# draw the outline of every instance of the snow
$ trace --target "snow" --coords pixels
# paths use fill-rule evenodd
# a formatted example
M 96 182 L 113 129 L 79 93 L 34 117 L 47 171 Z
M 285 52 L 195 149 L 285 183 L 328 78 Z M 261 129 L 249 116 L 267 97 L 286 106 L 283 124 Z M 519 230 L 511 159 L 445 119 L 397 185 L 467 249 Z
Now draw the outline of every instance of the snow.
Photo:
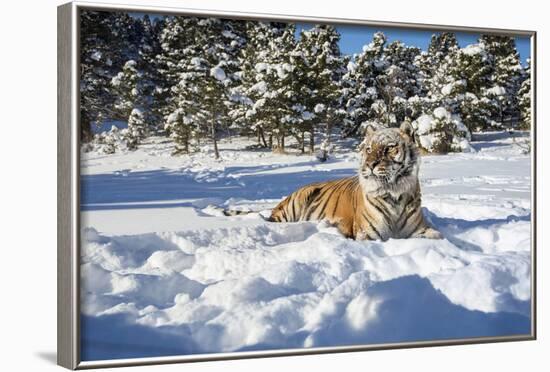
M 190 63 L 195 66 L 200 67 L 203 62 L 203 59 L 198 57 L 192 57 Z
M 304 120 L 308 120 L 312 119 L 315 115 L 312 113 L 308 111 L 303 111 L 301 114 L 302 119 Z
M 429 133 L 433 126 L 433 120 L 432 116 L 427 114 L 423 114 L 416 120 L 417 126 L 417 132 L 419 135 L 423 135 Z
M 456 88 L 458 87 L 462 87 L 466 86 L 466 81 L 464 80 L 457 80 L 459 81 L 454 81 L 445 85 L 441 88 L 441 93 L 445 96 L 451 95 Z
M 506 93 L 506 89 L 500 86 L 495 86 L 487 90 L 487 94 L 489 95 L 498 96 L 504 96 Z
M 314 112 L 316 113 L 320 113 L 324 111 L 325 111 L 326 107 L 324 104 L 319 104 L 321 103 L 317 104 L 316 104 L 314 108 Z
M 222 30 L 222 35 L 225 37 L 233 39 L 238 37 L 236 36 L 238 35 L 236 35 L 232 32 L 228 30 L 224 30 L 223 32 Z
M 96 61 L 100 61 L 102 57 L 102 53 L 99 51 L 95 50 L 91 55 L 91 58 Z
M 452 128 L 455 133 L 452 139 L 452 151 L 475 152 L 475 150 L 470 144 L 471 134 L 458 115 L 451 114 L 445 107 L 437 107 L 432 114 L 423 114 L 416 120 L 412 124 L 421 147 L 428 152 L 432 152 L 436 151 L 436 146 L 441 140 L 441 129 L 437 126 L 442 123 L 448 128 Z
M 250 86 L 250 90 L 254 92 L 254 91 L 259 93 L 260 94 L 264 94 L 267 92 L 268 88 L 268 86 L 266 82 L 264 81 L 260 81 L 252 86 L 251 88 Z
M 210 71 L 210 76 L 213 76 L 216 80 L 221 81 L 225 80 L 226 79 L 226 75 L 224 70 L 219 66 L 214 66 Z
M 470 44 L 472 45 L 468 45 L 460 50 L 461 53 L 471 56 L 478 55 L 485 55 L 485 50 L 483 46 L 479 44 Z
M 290 64 L 286 63 L 282 63 L 284 64 L 275 64 L 272 66 L 275 70 L 279 79 L 283 79 L 287 77 L 288 76 L 288 72 L 292 71 L 293 67 Z
M 169 114 L 167 118 L 167 123 L 170 124 L 177 122 L 179 117 L 181 113 L 181 112 L 179 109 Z
M 450 120 L 451 116 L 451 115 L 445 108 L 441 107 L 437 107 L 433 112 L 435 118 L 442 119 Z
M 92 152 L 82 153 L 82 351 L 83 360 L 136 356 L 125 352 L 126 345 L 140 345 L 139 356 L 149 356 L 399 342 L 530 333 L 530 233 L 530 161 L 506 131 L 474 135 L 471 145 L 476 152 L 422 157 L 420 180 L 426 217 L 446 236 L 443 240 L 414 239 L 364 242 L 346 239 L 325 222 L 269 223 L 264 218 L 281 199 L 303 184 L 354 175 L 358 164 L 354 141 L 335 140 L 330 160 L 320 163 L 311 155 L 281 154 L 243 149 L 255 142 L 242 138 L 220 141 L 221 161 L 214 160 L 209 145 L 189 156 L 173 157 L 171 145 L 162 138 L 149 138 L 135 151 L 108 155 Z M 222 215 L 221 208 L 257 211 L 250 214 L 230 217 Z M 106 349 L 101 345 L 108 341 L 118 346 Z M 515 136 L 528 136 L 517 131 Z
M 260 62 L 255 65 L 255 68 L 258 73 L 259 72 L 266 71 L 268 69 L 268 65 L 266 63 Z

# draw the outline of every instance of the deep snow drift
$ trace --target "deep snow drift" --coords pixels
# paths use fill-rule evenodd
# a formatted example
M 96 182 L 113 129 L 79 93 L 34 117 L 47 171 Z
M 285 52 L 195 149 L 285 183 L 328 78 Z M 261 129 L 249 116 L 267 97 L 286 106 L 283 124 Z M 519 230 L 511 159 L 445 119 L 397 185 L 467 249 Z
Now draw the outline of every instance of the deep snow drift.
M 84 153 L 82 163 L 82 356 L 84 360 L 268 349 L 314 347 L 520 334 L 530 333 L 530 159 L 506 132 L 475 135 L 472 146 L 476 152 L 423 157 L 420 171 L 426 217 L 446 236 L 444 240 L 405 239 L 382 242 L 358 242 L 346 239 L 325 222 L 266 223 L 258 213 L 233 217 L 221 216 L 216 206 L 254 210 L 266 215 L 280 199 L 306 183 L 354 175 L 358 157 L 351 149 L 353 142 L 339 143 L 331 160 L 321 164 L 312 156 L 280 155 L 245 149 L 246 139 L 220 143 L 222 160 L 216 162 L 207 150 L 190 156 L 170 157 L 171 145 L 157 138 L 134 152 L 111 155 Z

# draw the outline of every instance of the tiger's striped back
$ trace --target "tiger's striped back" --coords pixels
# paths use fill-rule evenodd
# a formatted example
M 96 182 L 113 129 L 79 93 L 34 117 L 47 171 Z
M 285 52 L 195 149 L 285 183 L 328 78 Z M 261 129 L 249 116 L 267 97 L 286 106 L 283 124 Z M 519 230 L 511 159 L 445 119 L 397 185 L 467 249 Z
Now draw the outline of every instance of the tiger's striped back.
M 317 220 L 326 220 L 335 225 L 344 236 L 355 239 L 384 240 L 391 238 L 405 238 L 410 236 L 426 227 L 421 209 L 419 186 L 411 193 L 402 194 L 396 201 L 390 194 L 374 197 L 366 195 L 362 190 L 358 176 L 357 176 L 304 186 L 289 196 L 272 210 L 271 220 L 275 222 L 291 222 Z

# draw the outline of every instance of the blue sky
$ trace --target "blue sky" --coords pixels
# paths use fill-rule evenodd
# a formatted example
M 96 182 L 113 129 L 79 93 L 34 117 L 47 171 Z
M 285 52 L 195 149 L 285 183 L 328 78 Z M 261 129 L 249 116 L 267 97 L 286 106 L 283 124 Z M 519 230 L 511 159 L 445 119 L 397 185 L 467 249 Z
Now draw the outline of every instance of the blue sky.
M 340 48 L 342 53 L 347 54 L 359 53 L 362 49 L 363 45 L 370 43 L 375 32 L 382 31 L 387 37 L 389 43 L 396 40 L 400 41 L 407 45 L 419 47 L 423 50 L 427 50 L 431 37 L 436 31 L 415 30 L 407 29 L 393 28 L 375 27 L 359 25 L 340 25 L 336 27 L 341 35 Z M 516 37 L 516 47 L 520 55 L 522 64 L 524 64 L 527 58 L 530 58 L 530 41 L 528 37 Z M 456 35 L 460 46 L 463 47 L 477 42 L 480 34 L 474 33 L 457 32 Z M 307 29 L 313 25 L 307 24 L 297 24 L 297 33 L 302 29 Z

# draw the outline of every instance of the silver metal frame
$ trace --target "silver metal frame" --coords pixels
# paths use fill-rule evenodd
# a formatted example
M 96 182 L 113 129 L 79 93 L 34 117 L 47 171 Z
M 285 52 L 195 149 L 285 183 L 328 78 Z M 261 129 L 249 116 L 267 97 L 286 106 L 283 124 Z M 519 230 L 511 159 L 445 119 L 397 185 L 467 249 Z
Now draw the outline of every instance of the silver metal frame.
M 536 185 L 537 181 L 536 172 L 536 31 L 391 22 L 366 20 L 271 14 L 145 6 L 131 6 L 77 1 L 58 6 L 58 152 L 57 175 L 58 189 L 57 268 L 58 272 L 57 289 L 57 361 L 59 365 L 71 369 L 77 369 L 190 362 L 330 353 L 451 345 L 530 340 L 536 340 L 536 210 Z M 112 11 L 146 12 L 166 15 L 221 16 L 226 18 L 340 24 L 376 26 L 420 30 L 468 32 L 531 37 L 532 120 L 531 137 L 532 142 L 531 157 L 531 251 L 532 255 L 531 288 L 531 334 L 521 335 L 380 344 L 238 352 L 111 360 L 84 362 L 80 360 L 80 295 L 79 286 L 80 270 L 79 266 L 80 248 L 80 167 L 79 134 L 80 130 L 79 105 L 79 47 L 80 13 L 81 9 Z

